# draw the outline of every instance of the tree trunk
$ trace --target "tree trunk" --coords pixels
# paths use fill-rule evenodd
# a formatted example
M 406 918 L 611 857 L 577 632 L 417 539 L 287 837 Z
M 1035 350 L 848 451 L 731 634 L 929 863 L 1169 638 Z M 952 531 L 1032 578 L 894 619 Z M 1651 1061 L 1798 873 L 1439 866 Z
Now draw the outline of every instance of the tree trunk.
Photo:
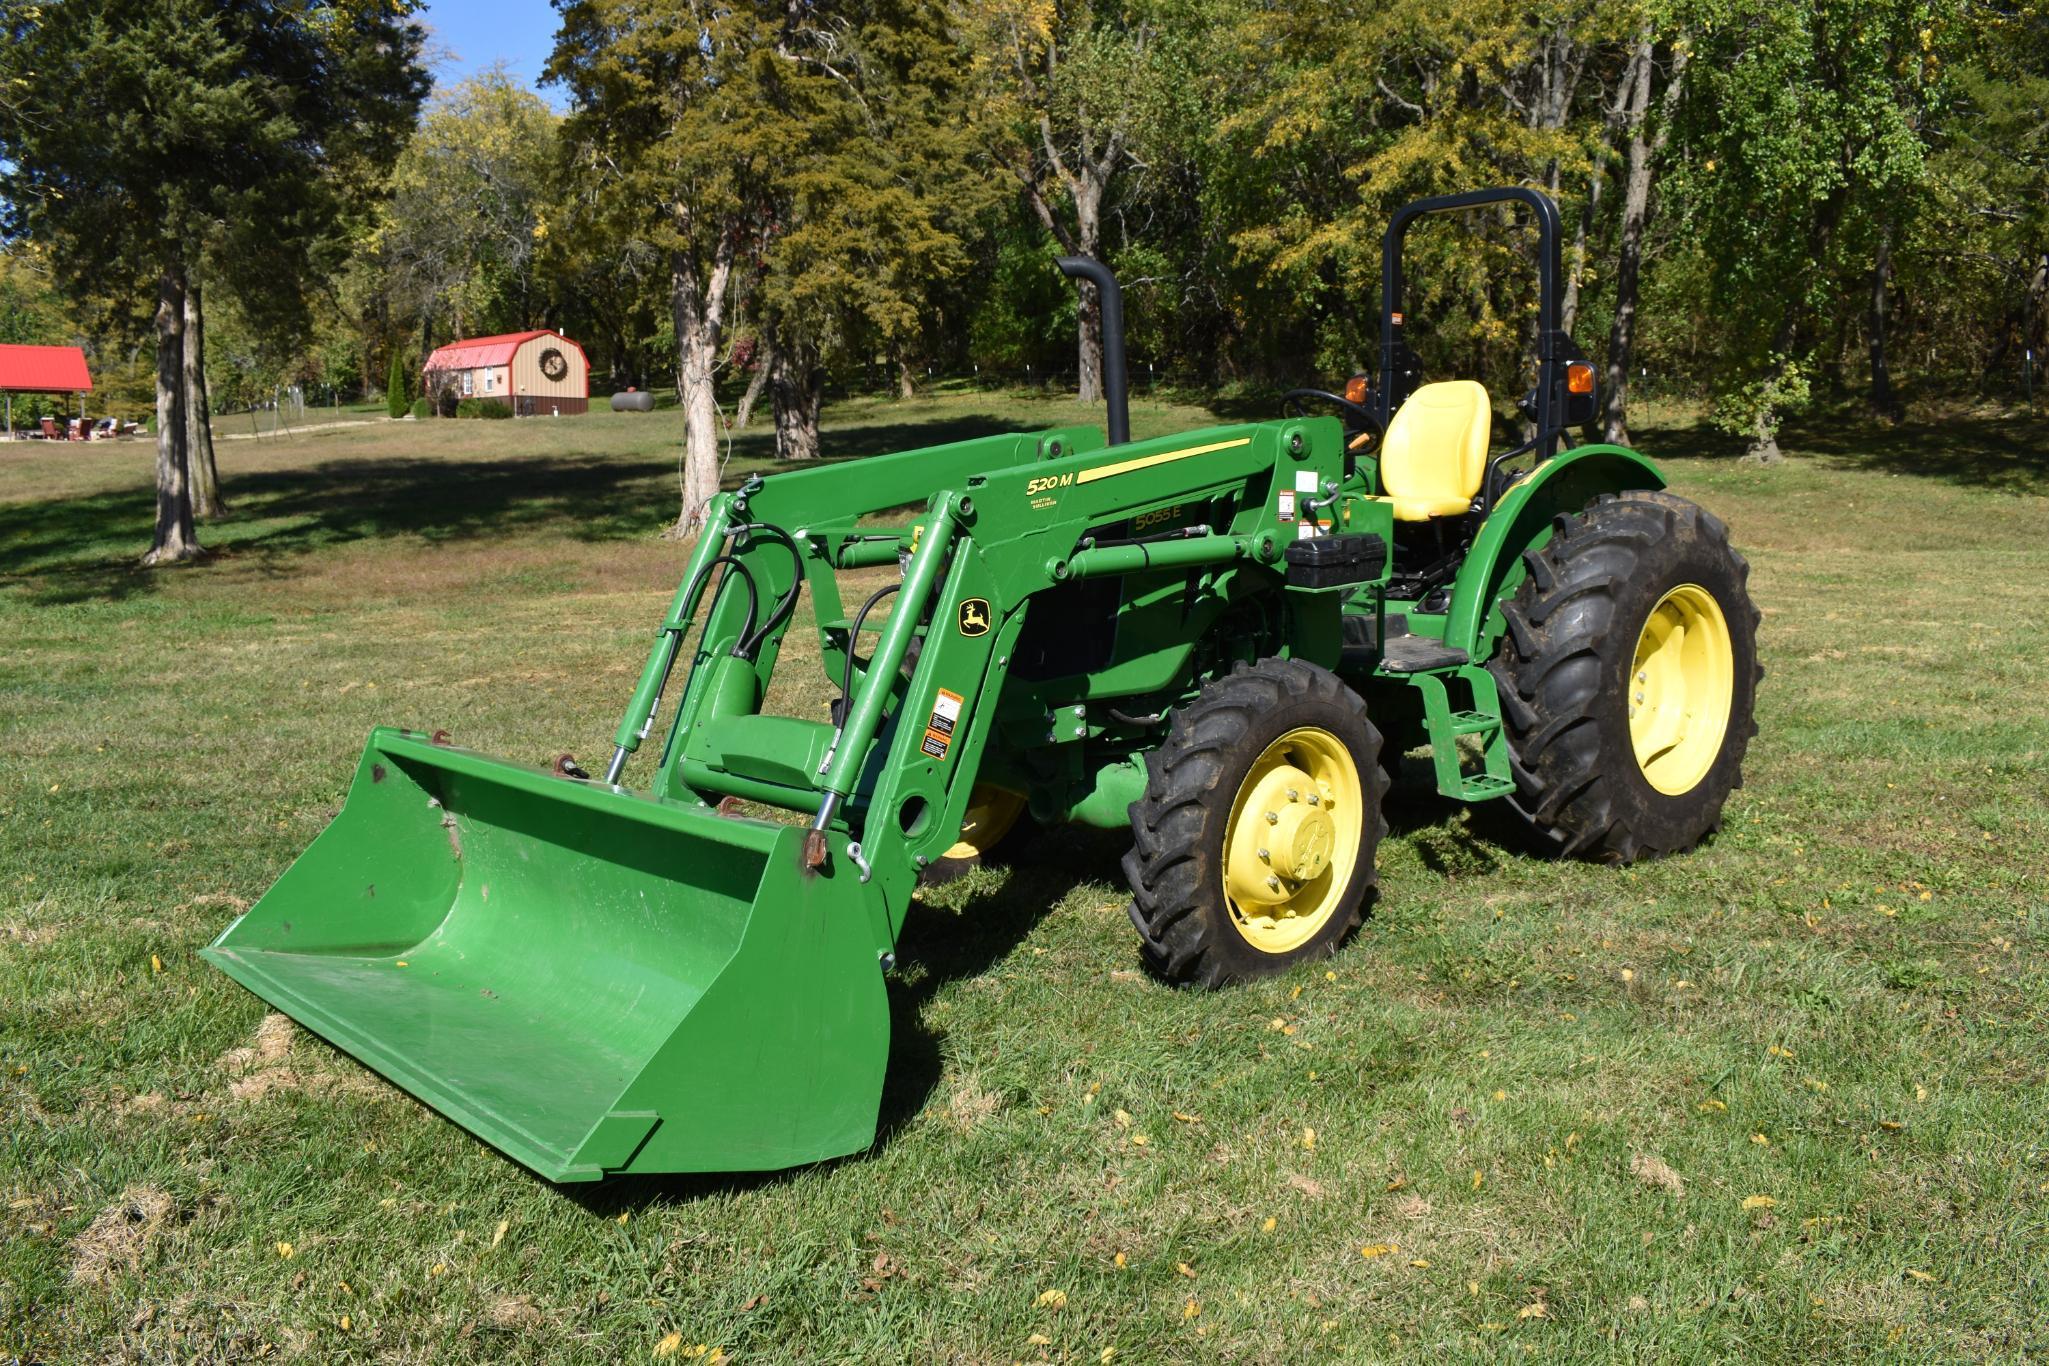
M 759 338 L 754 357 L 755 366 L 747 387 L 738 403 L 734 423 L 735 430 L 743 430 L 750 424 L 753 411 L 769 381 L 776 352 L 765 333 Z
M 682 251 L 671 255 L 671 305 L 678 352 L 677 393 L 685 414 L 685 437 L 679 515 L 668 535 L 679 540 L 694 535 L 703 523 L 708 503 L 719 492 L 721 435 L 715 384 L 723 323 L 736 248 L 736 234 L 729 230 L 720 234 L 708 269 L 700 281 L 698 264 Z M 688 216 L 688 207 L 677 206 L 678 219 Z
M 1673 112 L 1683 86 L 1685 55 L 1675 52 L 1670 79 L 1660 99 L 1660 124 L 1654 135 L 1647 126 L 1655 67 L 1653 41 L 1647 32 L 1639 36 L 1631 61 L 1633 82 L 1627 95 L 1627 122 L 1630 132 L 1626 156 L 1624 191 L 1615 284 L 1615 303 L 1609 338 L 1603 418 L 1604 440 L 1616 444 L 1628 444 L 1626 405 L 1640 287 L 1643 246 L 1649 220 L 1655 158 L 1663 151 Z
M 152 548 L 142 561 L 146 565 L 170 564 L 196 559 L 204 553 L 197 539 L 191 496 L 186 441 L 185 387 L 183 381 L 185 334 L 185 282 L 182 266 L 171 266 L 160 275 L 156 316 L 157 515 Z
M 196 278 L 187 280 L 183 311 L 184 330 L 182 376 L 184 395 L 187 462 L 190 478 L 194 516 L 204 519 L 215 518 L 227 510 L 221 493 L 210 423 L 211 416 L 204 364 L 204 326 L 200 283 Z
M 1887 354 L 1886 331 L 1890 274 L 1891 224 L 1888 219 L 1881 219 L 1871 275 L 1868 326 L 1868 342 L 1870 365 L 1870 405 L 1874 413 L 1883 420 L 1897 424 L 1903 416 L 1891 383 Z
M 908 362 L 899 357 L 896 362 L 898 374 L 898 400 L 910 400 L 916 397 L 916 386 L 913 370 Z
M 806 461 L 819 459 L 821 452 L 819 424 L 823 373 L 810 346 L 790 343 L 786 340 L 774 348 L 770 390 L 776 437 L 776 455 L 779 460 Z

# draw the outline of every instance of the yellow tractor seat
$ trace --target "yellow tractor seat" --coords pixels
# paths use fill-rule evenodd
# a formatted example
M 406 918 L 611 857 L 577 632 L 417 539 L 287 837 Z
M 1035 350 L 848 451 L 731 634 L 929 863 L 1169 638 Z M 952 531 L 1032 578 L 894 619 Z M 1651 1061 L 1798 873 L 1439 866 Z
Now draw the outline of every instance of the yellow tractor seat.
M 1478 381 L 1460 380 L 1421 385 L 1408 397 L 1387 427 L 1379 458 L 1379 474 L 1384 500 L 1391 502 L 1397 520 L 1414 521 L 1466 513 L 1480 489 L 1485 470 L 1491 425 L 1491 404 L 1485 388 Z

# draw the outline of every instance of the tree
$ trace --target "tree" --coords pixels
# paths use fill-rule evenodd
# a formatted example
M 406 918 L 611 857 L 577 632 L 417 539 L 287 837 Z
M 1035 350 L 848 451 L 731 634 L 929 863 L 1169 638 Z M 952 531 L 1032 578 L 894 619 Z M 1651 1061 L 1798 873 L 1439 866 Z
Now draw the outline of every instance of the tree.
M 1926 170 L 1922 127 L 1936 100 L 1939 68 L 1921 57 L 1944 0 L 1900 4 L 1892 0 L 1702 0 L 1681 12 L 1696 49 L 1683 102 L 1682 131 L 1689 157 L 1672 181 L 1691 208 L 1690 230 L 1713 266 L 1713 305 L 1726 333 L 1716 418 L 1749 441 L 1748 458 L 1768 465 L 1782 458 L 1776 437 L 1783 416 L 1804 406 L 1835 315 L 1845 301 L 1865 298 L 1877 226 L 1893 201 L 1916 190 Z
M 990 200 L 987 178 L 974 173 L 972 133 L 942 11 L 933 0 L 860 0 L 832 11 L 792 7 L 761 78 L 764 97 L 774 102 L 793 139 L 762 188 L 770 213 L 758 267 L 757 308 L 768 343 L 768 383 L 780 458 L 811 459 L 819 455 L 819 410 L 826 367 L 882 354 L 896 367 L 900 395 L 910 389 L 910 359 L 923 349 L 951 282 L 965 272 L 969 260 L 961 239 Z
M 391 353 L 386 389 L 387 414 L 390 418 L 397 419 L 403 417 L 408 410 L 407 376 L 401 351 L 394 346 Z
M 771 105 L 760 99 L 758 63 L 773 50 L 780 17 L 746 5 L 725 7 L 706 0 L 561 0 L 562 23 L 547 73 L 568 89 L 574 105 L 563 129 L 581 192 L 602 201 L 625 242 L 664 261 L 678 398 L 686 420 L 680 509 L 672 534 L 694 535 L 719 484 L 722 434 L 715 386 L 724 358 L 724 330 L 740 275 L 761 237 L 763 178 L 792 139 Z
M 984 78 L 984 129 L 993 156 L 1014 179 L 1029 210 L 1066 254 L 1102 259 L 1104 223 L 1119 177 L 1141 163 L 1138 141 L 1159 73 L 1151 58 L 1157 27 L 1143 8 L 1043 4 L 1028 0 L 960 0 L 960 19 Z M 1078 389 L 1083 402 L 1100 400 L 1103 356 L 1099 299 L 1093 285 L 1079 284 Z
M 534 265 L 546 231 L 544 214 L 557 182 L 557 117 L 537 95 L 518 84 L 502 67 L 494 67 L 436 95 L 394 166 L 391 197 L 383 204 L 370 247 L 392 309 L 419 321 L 423 347 L 431 341 L 433 320 L 444 319 L 454 337 L 531 327 L 540 301 Z
M 338 246 L 378 188 L 426 90 L 421 28 L 409 21 L 410 0 L 61 0 L 57 3 L 0 0 L 0 86 L 18 93 L 0 108 L 0 201 L 6 204 L 6 230 L 46 242 L 74 297 L 98 290 L 149 290 L 155 297 L 158 516 L 147 564 L 174 563 L 201 555 L 193 523 L 186 373 L 187 294 L 200 272 L 235 294 L 252 320 L 279 335 L 305 329 L 308 286 L 335 265 Z

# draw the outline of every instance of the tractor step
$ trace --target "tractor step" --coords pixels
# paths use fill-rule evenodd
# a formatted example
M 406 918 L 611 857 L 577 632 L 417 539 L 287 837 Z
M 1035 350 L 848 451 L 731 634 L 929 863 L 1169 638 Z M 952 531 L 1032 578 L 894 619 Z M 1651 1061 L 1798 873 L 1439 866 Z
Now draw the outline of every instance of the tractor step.
M 1390 633 L 1382 643 L 1380 669 L 1384 673 L 1405 675 L 1432 672 L 1467 665 L 1471 660 L 1466 652 L 1434 638 L 1405 633 Z
M 1462 775 L 1457 799 L 1469 802 L 1489 799 L 1509 794 L 1515 789 L 1513 779 L 1499 777 L 1489 774 L 1473 775 Z
M 1384 620 L 1384 635 L 1377 633 L 1375 619 L 1366 613 L 1348 613 L 1342 618 L 1343 638 L 1342 662 L 1347 668 L 1363 670 L 1375 669 L 1385 674 L 1406 676 L 1462 666 L 1471 662 L 1467 653 L 1436 638 L 1415 634 L 1407 629 L 1408 618 L 1403 614 L 1389 613 Z
M 1421 693 L 1438 792 L 1454 800 L 1473 802 L 1506 795 L 1514 790 L 1499 710 L 1498 692 L 1487 669 L 1463 663 L 1453 670 L 1418 672 L 1408 676 L 1408 682 Z M 1480 739 L 1480 772 L 1467 771 L 1467 758 L 1461 751 L 1460 740 L 1468 735 Z M 1448 685 L 1455 681 L 1468 690 L 1473 706 L 1454 710 Z

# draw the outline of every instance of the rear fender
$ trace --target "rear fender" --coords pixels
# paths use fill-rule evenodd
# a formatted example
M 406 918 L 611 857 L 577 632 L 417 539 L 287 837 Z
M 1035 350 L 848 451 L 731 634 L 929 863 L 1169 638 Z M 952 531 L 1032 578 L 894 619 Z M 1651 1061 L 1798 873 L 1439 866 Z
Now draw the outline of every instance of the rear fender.
M 1593 444 L 1564 452 L 1543 462 L 1498 499 L 1479 531 L 1454 583 L 1444 638 L 1447 644 L 1464 648 L 1475 661 L 1487 658 L 1504 627 L 1498 609 L 1500 602 L 1515 591 L 1524 577 L 1523 553 L 1548 541 L 1556 516 L 1578 512 L 1598 495 L 1633 489 L 1662 489 L 1667 482 L 1660 471 L 1643 456 L 1617 445 Z

